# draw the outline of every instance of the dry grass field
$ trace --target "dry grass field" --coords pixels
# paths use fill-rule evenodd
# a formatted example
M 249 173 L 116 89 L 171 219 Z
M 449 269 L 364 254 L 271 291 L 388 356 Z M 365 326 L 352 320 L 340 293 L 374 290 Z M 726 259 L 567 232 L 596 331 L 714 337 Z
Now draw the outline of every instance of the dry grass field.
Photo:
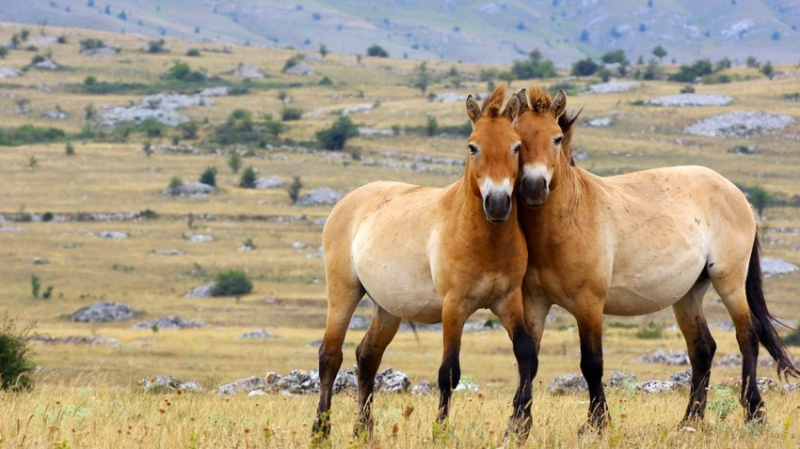
M 161 76 L 178 58 L 232 85 L 241 81 L 230 74 L 241 63 L 253 64 L 268 75 L 246 95 L 213 97 L 214 105 L 179 110 L 200 123 L 199 139 L 180 141 L 196 153 L 171 150 L 174 130 L 151 139 L 156 151 L 148 157 L 142 149 L 146 137 L 133 133 L 127 141 L 74 139 L 75 156 L 65 156 L 65 142 L 0 147 L 0 212 L 8 221 L 0 225 L 0 308 L 23 324 L 35 322 L 35 332 L 55 336 L 101 336 L 118 340 L 120 347 L 33 343 L 36 387 L 25 393 L 0 393 L 0 447 L 239 447 L 307 447 L 317 399 L 310 396 L 222 396 L 214 393 L 217 385 L 252 375 L 314 368 L 325 317 L 324 268 L 317 254 L 323 228 L 315 222 L 329 213 L 330 207 L 294 207 L 285 189 L 243 190 L 226 163 L 230 152 L 237 152 L 263 176 L 300 176 L 305 188 L 330 187 L 345 192 L 374 180 L 397 180 L 433 186 L 446 186 L 460 175 L 461 167 L 447 163 L 465 158 L 464 137 L 400 135 L 354 137 L 347 147 L 360 149 L 360 161 L 346 152 L 305 151 L 301 145 L 269 148 L 220 147 L 207 139 L 236 107 L 280 118 L 283 90 L 304 114 L 301 120 L 289 122 L 283 136 L 297 142 L 314 141 L 314 132 L 333 124 L 336 110 L 370 104 L 370 110 L 349 115 L 363 128 L 422 127 L 430 114 L 443 126 L 463 125 L 467 119 L 462 102 L 432 102 L 409 84 L 416 61 L 307 54 L 305 62 L 317 75 L 298 76 L 281 73 L 282 64 L 297 52 L 167 41 L 168 53 L 149 54 L 140 50 L 148 44 L 135 36 L 46 28 L 47 36 L 67 36 L 67 44 L 39 45 L 39 53 L 50 51 L 59 71 L 29 69 L 19 78 L 0 79 L 0 114 L 5 128 L 31 123 L 77 133 L 85 126 L 84 106 L 122 106 L 139 101 L 143 94 L 88 95 L 79 88 L 88 74 L 104 82 L 161 83 Z M 800 128 L 797 123 L 783 130 L 744 139 L 685 136 L 683 128 L 701 119 L 724 112 L 761 111 L 798 117 L 797 104 L 783 97 L 800 91 L 800 68 L 782 65 L 773 81 L 741 66 L 730 71 L 753 79 L 728 84 L 696 85 L 697 92 L 733 96 L 732 105 L 685 108 L 636 105 L 641 101 L 678 92 L 682 84 L 654 80 L 622 93 L 590 94 L 583 88 L 598 78 L 566 80 L 575 87 L 567 107 L 584 109 L 574 149 L 587 155 L 579 164 L 603 176 L 666 165 L 697 164 L 711 167 L 741 186 L 761 185 L 776 197 L 789 199 L 800 193 Z M 576 435 L 587 408 L 588 394 L 552 396 L 546 387 L 556 376 L 579 371 L 578 338 L 569 315 L 561 311 L 545 333 L 534 395 L 534 428 L 528 445 L 538 447 L 800 447 L 800 395 L 779 390 L 765 394 L 770 418 L 765 426 L 745 427 L 734 387 L 739 368 L 715 367 L 707 423 L 686 429 L 678 426 L 688 399 L 688 390 L 651 395 L 623 389 L 608 391 L 613 423 L 604 435 Z M 510 342 L 503 331 L 465 333 L 462 370 L 480 386 L 480 393 L 456 394 L 449 428 L 433 427 L 437 397 L 379 394 L 376 399 L 376 434 L 372 442 L 351 439 L 356 399 L 346 395 L 334 396 L 332 446 L 421 447 L 502 447 L 516 376 Z M 686 367 L 639 363 L 639 358 L 656 350 L 686 349 L 669 310 L 650 316 L 605 321 L 640 326 L 652 320 L 667 327 L 661 339 L 636 339 L 637 328 L 607 327 L 605 339 L 606 376 L 617 369 L 644 379 L 665 379 Z M 413 382 L 435 379 L 441 352 L 441 334 L 423 330 L 418 337 L 401 331 L 381 364 L 407 373 Z M 800 265 L 800 208 L 769 207 L 762 222 L 764 256 Z M 800 319 L 800 273 L 767 277 L 765 285 L 769 307 L 779 318 Z M 209 283 L 217 272 L 242 269 L 254 280 L 254 292 L 239 298 L 184 298 L 188 289 Z M 68 321 L 64 316 L 98 301 L 122 302 L 144 313 L 130 322 L 85 324 Z M 217 167 L 219 192 L 206 197 L 175 197 L 161 194 L 175 176 L 194 182 L 208 166 Z M 142 393 L 138 380 L 160 374 L 199 381 L 208 393 Z M 469 80 L 485 67 L 455 64 L 463 79 L 457 88 L 443 75 L 428 91 L 463 95 L 487 91 L 486 82 Z M 205 322 L 203 329 L 136 331 L 131 324 L 167 315 Z M 121 49 L 114 57 L 81 56 L 78 41 L 89 36 Z M 159 214 L 150 220 L 78 221 L 83 214 L 149 211 Z M 719 346 L 717 358 L 738 352 L 733 332 L 711 328 Z M 710 291 L 705 311 L 711 324 L 728 318 L 724 308 Z M 15 49 L 0 65 L 22 69 L 36 53 Z M 354 350 L 364 331 L 349 331 L 343 368 L 354 365 Z M 31 298 L 31 275 L 54 290 L 50 300 Z M 12 217 L 48 212 L 67 218 L 63 221 L 18 221 Z M 238 340 L 237 335 L 262 327 L 276 336 L 266 340 Z M 39 117 L 58 106 L 69 115 L 63 122 Z M 601 117 L 614 118 L 609 128 L 590 128 L 585 121 Z M 428 67 L 441 76 L 454 64 L 430 61 Z M 755 155 L 731 154 L 736 145 L 755 145 Z M 124 241 L 99 238 L 102 231 L 126 232 Z M 23 27 L 4 23 L 0 42 Z M 212 242 L 189 243 L 189 234 L 211 235 Z M 17 99 L 27 99 L 30 112 L 20 115 Z M 255 251 L 238 250 L 247 238 L 256 243 Z M 181 250 L 179 257 L 156 254 L 164 249 Z M 771 367 L 761 367 L 759 374 L 777 379 Z M 199 48 L 201 57 L 184 57 L 188 48 Z M 513 81 L 511 88 L 524 87 L 529 81 Z M 334 85 L 318 85 L 326 75 Z M 445 158 L 420 162 L 419 156 Z M 369 316 L 369 307 L 355 313 Z

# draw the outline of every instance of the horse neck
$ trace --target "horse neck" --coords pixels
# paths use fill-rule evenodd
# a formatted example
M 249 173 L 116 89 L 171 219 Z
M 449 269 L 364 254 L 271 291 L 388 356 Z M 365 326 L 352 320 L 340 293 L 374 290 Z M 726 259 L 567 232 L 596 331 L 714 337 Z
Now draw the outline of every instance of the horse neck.
M 571 166 L 569 160 L 562 158 L 554 171 L 551 192 L 544 205 L 538 209 L 526 209 L 525 216 L 526 227 L 537 226 L 545 226 L 555 231 L 575 223 L 579 215 L 586 212 L 586 202 L 593 192 L 593 183 L 585 177 L 583 172 L 575 167 Z

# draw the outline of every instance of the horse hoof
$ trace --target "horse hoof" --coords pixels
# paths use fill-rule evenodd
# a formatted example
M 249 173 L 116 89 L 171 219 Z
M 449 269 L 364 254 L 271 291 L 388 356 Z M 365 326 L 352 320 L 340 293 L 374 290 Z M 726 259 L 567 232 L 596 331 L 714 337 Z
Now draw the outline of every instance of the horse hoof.
M 524 443 L 529 437 L 531 425 L 531 417 L 523 418 L 516 418 L 512 417 L 509 422 L 509 426 L 505 434 L 504 441 L 509 442 L 513 440 L 520 444 Z
M 762 425 L 767 423 L 767 414 L 764 408 L 759 407 L 756 411 L 751 414 L 750 415 L 747 420 L 748 424 L 755 424 Z

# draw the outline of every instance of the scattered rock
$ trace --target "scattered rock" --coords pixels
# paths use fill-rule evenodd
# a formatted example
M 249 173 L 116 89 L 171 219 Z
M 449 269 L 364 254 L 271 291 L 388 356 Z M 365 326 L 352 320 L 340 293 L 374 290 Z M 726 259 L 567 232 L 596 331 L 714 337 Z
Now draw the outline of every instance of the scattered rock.
M 101 57 L 114 56 L 118 54 L 117 50 L 109 47 L 100 47 L 98 48 L 87 49 L 80 52 L 81 55 L 94 57 L 97 56 Z
M 211 297 L 214 289 L 217 283 L 211 283 L 209 284 L 193 288 L 186 293 L 183 297 L 190 298 L 202 298 Z
M 357 315 L 353 315 L 348 326 L 348 330 L 362 330 L 367 329 L 372 317 L 367 316 Z
M 268 385 L 266 378 L 262 377 L 254 376 L 235 381 L 231 383 L 222 385 L 218 387 L 217 392 L 224 395 L 231 395 L 242 392 L 250 393 L 255 390 L 266 390 Z
M 266 339 L 274 339 L 275 335 L 269 332 L 264 329 L 258 329 L 250 331 L 242 333 L 238 337 L 238 339 L 243 340 Z
M 309 371 L 295 370 L 290 372 L 289 375 L 283 377 L 275 373 L 268 373 L 266 379 L 268 388 L 263 389 L 268 392 L 276 392 L 293 395 L 302 394 L 312 394 L 319 391 L 319 375 L 317 369 L 313 369 Z
M 684 94 L 670 95 L 655 98 L 647 101 L 646 104 L 660 106 L 676 106 L 680 107 L 701 106 L 720 106 L 729 104 L 734 100 L 730 96 L 720 95 L 682 93 Z
M 446 103 L 458 103 L 465 102 L 469 95 L 461 94 L 454 92 L 445 92 L 443 93 L 436 94 L 435 101 Z
M 394 135 L 394 131 L 390 129 L 369 128 L 365 127 L 359 127 L 358 130 L 360 136 L 390 136 Z
M 214 240 L 212 236 L 208 235 L 198 234 L 191 234 L 186 238 L 188 242 L 193 243 L 203 243 L 210 242 Z
M 673 374 L 668 380 L 680 386 L 686 386 L 691 383 L 692 375 L 692 370 L 683 371 Z
M 156 328 L 160 330 L 163 329 L 174 329 L 197 328 L 205 327 L 205 324 L 201 322 L 190 320 L 184 320 L 177 316 L 169 315 L 149 321 L 140 322 L 132 326 L 133 329 L 151 329 Z
M 128 320 L 141 313 L 136 312 L 126 305 L 122 303 L 99 302 L 87 307 L 81 308 L 68 317 L 71 321 L 82 322 L 111 322 Z
M 680 386 L 674 382 L 668 381 L 654 380 L 650 380 L 642 383 L 637 386 L 637 391 L 642 391 L 649 394 L 653 394 L 666 391 L 672 391 L 677 390 Z
M 49 265 L 50 261 L 46 259 L 38 257 L 34 257 L 29 263 L 29 265 Z
M 40 62 L 33 65 L 34 68 L 45 70 L 56 70 L 60 67 L 54 61 L 50 60 L 46 60 L 41 62 Z
M 786 383 L 783 387 L 784 392 L 789 392 L 800 391 L 800 383 Z
M 405 373 L 399 371 L 395 371 L 391 368 L 387 368 L 387 369 L 376 374 L 375 388 L 379 391 L 397 393 L 410 391 L 409 390 L 411 386 L 411 381 Z M 477 392 L 477 384 L 475 387 Z
M 48 334 L 38 334 L 30 338 L 30 341 L 46 344 L 64 344 L 87 345 L 102 345 L 116 347 L 122 346 L 117 339 L 111 338 L 107 338 L 99 336 L 77 336 L 53 337 Z
M 285 185 L 286 181 L 275 175 L 266 178 L 262 177 L 257 178 L 255 185 L 256 189 L 265 189 L 281 187 Z
M 216 189 L 215 187 L 210 185 L 199 182 L 188 182 L 176 187 L 168 189 L 161 193 L 165 195 L 178 196 L 205 196 L 213 193 Z
M 762 392 L 773 391 L 778 389 L 778 384 L 773 380 L 767 377 L 760 377 L 756 380 L 758 389 Z
M 735 331 L 735 327 L 734 323 L 730 320 L 721 320 L 723 321 L 718 321 L 712 324 L 712 326 L 721 330 L 730 331 Z
M 47 119 L 58 120 L 62 120 L 67 118 L 67 114 L 63 111 L 59 109 L 54 109 L 56 110 L 49 111 L 41 114 L 41 117 Z
M 148 119 L 154 119 L 163 124 L 170 126 L 176 126 L 189 121 L 188 117 L 176 112 L 177 109 L 199 106 L 206 106 L 214 104 L 207 96 L 199 95 L 189 95 L 169 93 L 161 93 L 143 97 L 139 104 L 126 107 L 105 107 L 100 122 L 107 127 L 112 127 L 121 122 L 138 122 Z
M 195 95 L 190 95 L 171 93 L 160 93 L 143 97 L 140 101 L 140 106 L 153 110 L 161 109 L 172 110 L 200 106 L 209 106 L 214 104 L 213 102 L 201 94 Z
M 140 380 L 139 384 L 145 391 L 173 391 L 177 390 L 186 391 L 202 391 L 203 389 L 199 383 L 195 381 L 190 381 L 184 382 L 177 379 L 170 375 L 160 375 Z
M 308 76 L 313 75 L 316 73 L 315 71 L 304 63 L 300 62 L 292 67 L 286 70 L 286 73 L 294 75 Z
M 776 259 L 768 258 L 763 258 L 761 261 L 761 270 L 764 275 L 769 276 L 780 274 L 786 274 L 796 272 L 799 270 L 798 266 L 788 262 Z
M 661 363 L 669 365 L 689 365 L 690 363 L 688 355 L 686 351 L 681 351 L 667 352 L 660 350 L 656 350 L 652 355 L 640 357 L 640 361 L 644 363 Z
M 255 79 L 262 79 L 266 77 L 265 73 L 258 68 L 252 65 L 248 64 L 241 64 L 232 72 L 233 76 Z
M 180 250 L 176 249 L 164 249 L 160 250 L 154 250 L 153 253 L 157 255 L 170 256 L 177 256 L 184 255 L 184 252 Z
M 327 221 L 327 217 L 322 217 L 315 220 L 314 220 L 313 224 L 316 226 L 324 226 Z
M 97 235 L 101 238 L 115 240 L 123 240 L 128 238 L 128 234 L 124 232 L 116 231 L 102 231 Z
M 0 79 L 5 78 L 16 78 L 21 76 L 20 72 L 15 69 L 11 67 L 0 67 Z
M 625 82 L 611 81 L 609 82 L 591 85 L 588 88 L 591 93 L 601 94 L 622 92 L 630 90 L 641 86 L 641 82 Z
M 322 246 L 319 246 L 315 252 L 309 253 L 307 254 L 307 258 L 312 259 L 321 259 L 324 255 L 324 251 Z
M 433 387 L 431 383 L 427 381 L 423 381 L 418 384 L 413 386 L 410 391 L 412 394 L 417 396 L 430 395 L 433 393 Z
M 453 391 L 460 392 L 471 392 L 475 393 L 479 392 L 479 387 L 476 383 L 463 380 L 462 379 Z
M 601 117 L 593 119 L 587 121 L 587 125 L 591 127 L 600 128 L 605 128 L 609 127 L 612 123 L 612 117 Z
M 609 388 L 624 388 L 634 386 L 636 386 L 639 382 L 635 375 L 628 375 L 622 372 L 618 371 L 614 371 L 609 379 Z
M 552 381 L 549 386 L 549 390 L 551 394 L 559 395 L 576 392 L 583 392 L 588 390 L 588 385 L 582 374 L 578 373 L 570 373 L 559 377 Z
M 299 206 L 326 206 L 333 205 L 343 197 L 342 193 L 336 190 L 326 187 L 314 189 L 309 192 L 309 193 L 298 198 L 296 204 Z
M 248 393 L 248 397 L 263 396 L 267 395 L 267 393 L 262 390 L 258 389 L 256 390 L 251 391 Z
M 750 112 L 738 111 L 709 117 L 685 128 L 684 133 L 698 136 L 717 137 L 746 137 L 759 135 L 771 130 L 778 130 L 795 124 L 796 120 L 792 116 L 766 113 L 762 112 Z
M 342 115 L 345 116 L 355 113 L 366 112 L 374 108 L 374 104 L 371 103 L 367 104 L 363 104 L 346 108 L 341 110 Z
M 0 233 L 18 233 L 22 232 L 22 229 L 17 227 L 12 227 L 0 226 Z
M 229 90 L 227 86 L 221 86 L 215 87 L 207 88 L 201 91 L 198 95 L 201 97 L 207 97 L 226 96 L 229 94 Z
M 304 249 L 308 246 L 304 243 L 297 241 L 296 241 L 292 243 L 292 248 L 297 250 Z

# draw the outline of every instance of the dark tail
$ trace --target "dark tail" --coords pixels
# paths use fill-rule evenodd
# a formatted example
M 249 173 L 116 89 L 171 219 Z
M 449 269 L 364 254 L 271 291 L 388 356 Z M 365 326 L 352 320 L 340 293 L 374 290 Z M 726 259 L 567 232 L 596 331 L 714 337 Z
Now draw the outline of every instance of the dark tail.
M 776 362 L 779 377 L 789 378 L 787 376 L 800 377 L 800 372 L 793 365 L 788 355 L 785 347 L 773 324 L 774 318 L 768 310 L 762 288 L 762 275 L 760 261 L 760 251 L 759 236 L 756 234 L 751 255 L 746 282 L 746 297 L 751 313 L 752 321 L 760 342 L 767 350 Z

